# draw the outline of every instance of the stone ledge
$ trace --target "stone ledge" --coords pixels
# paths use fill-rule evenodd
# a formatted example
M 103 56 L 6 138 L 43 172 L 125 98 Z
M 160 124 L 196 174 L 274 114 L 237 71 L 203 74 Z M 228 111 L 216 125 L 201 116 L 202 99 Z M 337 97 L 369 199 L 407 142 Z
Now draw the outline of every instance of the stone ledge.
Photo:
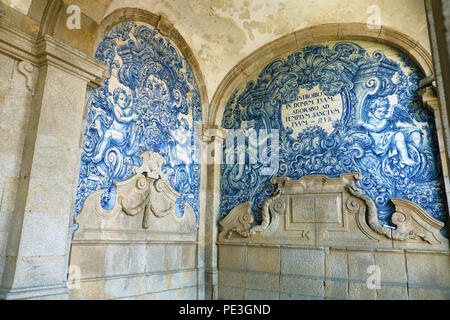
M 11 300 L 25 299 L 47 297 L 56 296 L 68 298 L 69 296 L 69 288 L 65 285 L 58 286 L 45 286 L 39 287 L 21 288 L 7 289 L 9 288 L 0 287 L 0 299 Z

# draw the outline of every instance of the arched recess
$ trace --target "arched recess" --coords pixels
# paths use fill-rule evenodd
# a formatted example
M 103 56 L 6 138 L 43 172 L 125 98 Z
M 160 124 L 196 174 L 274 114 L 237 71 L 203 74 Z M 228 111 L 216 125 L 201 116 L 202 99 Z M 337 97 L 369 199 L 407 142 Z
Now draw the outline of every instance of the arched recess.
M 330 41 L 361 41 L 381 44 L 399 50 L 403 55 L 411 60 L 422 72 L 426 77 L 433 73 L 433 66 L 431 56 L 419 43 L 410 37 L 387 27 L 369 29 L 366 24 L 354 23 L 347 24 L 327 24 L 301 30 L 278 39 L 262 47 L 244 59 L 229 72 L 219 86 L 212 99 L 208 116 L 208 126 L 213 127 L 221 127 L 224 114 L 230 104 L 242 98 L 245 103 L 257 103 L 252 100 L 250 91 L 253 86 L 257 87 L 261 79 L 262 84 L 266 80 L 258 77 L 259 73 L 272 62 L 278 58 L 310 45 L 319 44 Z M 444 180 L 448 178 L 447 169 L 446 147 L 443 137 L 441 111 L 437 105 L 424 102 L 426 106 L 433 110 L 436 132 L 438 137 L 435 141 L 439 149 Z M 239 88 L 245 91 L 245 97 L 234 98 L 234 92 Z M 414 165 L 406 155 L 403 159 L 407 165 Z M 264 91 L 255 91 L 255 95 L 264 95 Z M 448 205 L 443 207 L 448 217 Z M 437 147 L 430 154 L 437 154 Z M 237 108 L 236 114 L 241 113 L 240 108 Z M 443 183 L 439 190 L 445 190 Z M 272 79 L 266 72 L 267 79 Z M 237 177 L 241 177 L 241 170 Z M 235 204 L 230 201 L 229 206 Z M 232 128 L 232 123 L 227 127 Z M 248 84 L 244 90 L 244 84 Z M 238 125 L 236 129 L 242 129 Z M 235 177 L 229 179 L 234 181 Z M 448 199 L 448 190 L 446 190 L 447 195 Z M 262 192 L 259 190 L 255 193 Z M 228 206 L 225 211 L 229 210 Z

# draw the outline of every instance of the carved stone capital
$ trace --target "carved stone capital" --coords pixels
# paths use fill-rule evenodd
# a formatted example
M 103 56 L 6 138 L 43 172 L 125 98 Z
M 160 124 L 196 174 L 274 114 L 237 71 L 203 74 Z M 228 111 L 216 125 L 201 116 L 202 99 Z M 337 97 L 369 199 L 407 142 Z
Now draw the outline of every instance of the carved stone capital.
M 420 96 L 424 105 L 430 108 L 435 111 L 437 110 L 438 112 L 439 108 L 439 99 L 436 93 L 436 89 L 430 87 L 419 90 L 419 94 Z
M 202 141 L 206 142 L 210 142 L 217 141 L 221 142 L 226 138 L 227 130 L 219 126 L 214 126 L 202 125 Z

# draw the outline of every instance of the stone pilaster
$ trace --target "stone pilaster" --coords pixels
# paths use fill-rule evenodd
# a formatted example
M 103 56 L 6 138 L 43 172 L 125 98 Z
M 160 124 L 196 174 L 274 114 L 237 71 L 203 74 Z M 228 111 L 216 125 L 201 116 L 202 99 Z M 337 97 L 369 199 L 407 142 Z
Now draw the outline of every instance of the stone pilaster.
M 449 131 L 447 118 L 447 112 L 441 108 L 439 98 L 434 87 L 428 87 L 419 91 L 423 104 L 432 110 L 434 114 L 435 120 L 436 130 L 438 141 L 443 175 L 446 193 L 447 204 L 450 204 L 450 188 L 449 171 L 448 166 L 450 158 L 449 157 L 448 149 L 450 141 L 450 138 L 448 134 Z M 447 234 L 449 234 L 449 224 L 447 221 Z
M 83 119 L 84 105 L 87 88 L 99 84 L 106 69 L 104 65 L 47 35 L 34 40 L 5 26 L 0 26 L 1 37 L 6 41 L 0 41 L 0 50 L 21 60 L 26 59 L 30 65 L 38 69 L 38 78 L 34 88 L 29 120 L 24 132 L 25 140 L 20 167 L 19 181 L 6 251 L 6 259 L 4 273 L 0 289 L 0 299 L 21 299 L 40 298 L 64 299 L 68 298 L 67 276 L 71 234 L 71 228 L 80 158 L 80 136 L 83 132 Z
M 220 207 L 220 171 L 222 155 L 223 142 L 226 136 L 226 130 L 220 127 L 211 127 L 203 126 L 202 131 L 202 162 L 201 166 L 202 178 L 203 183 L 201 189 L 201 193 L 203 197 L 201 200 L 202 205 L 201 214 L 203 221 L 199 221 L 199 225 L 204 226 L 204 230 L 199 229 L 199 235 L 203 234 L 203 246 L 199 246 L 204 252 L 205 286 L 205 299 L 213 300 L 218 298 L 218 282 L 217 259 L 217 248 L 216 244 L 218 232 L 218 224 Z

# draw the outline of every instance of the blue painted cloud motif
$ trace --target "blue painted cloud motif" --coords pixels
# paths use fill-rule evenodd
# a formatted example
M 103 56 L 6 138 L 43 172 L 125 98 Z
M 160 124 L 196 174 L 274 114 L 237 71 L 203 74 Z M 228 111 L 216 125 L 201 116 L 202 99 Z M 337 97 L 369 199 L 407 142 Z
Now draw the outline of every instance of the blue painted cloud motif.
M 296 180 L 305 175 L 320 174 L 335 177 L 345 172 L 361 172 L 364 178 L 357 185 L 376 203 L 380 222 L 389 225 L 393 209 L 390 199 L 394 197 L 410 200 L 418 204 L 436 219 L 445 221 L 447 216 L 443 182 L 433 113 L 421 105 L 418 95 L 418 82 L 423 76 L 419 69 L 401 53 L 393 49 L 397 61 L 390 59 L 380 50 L 369 53 L 362 45 L 351 42 L 339 42 L 332 45 L 316 45 L 303 48 L 283 58 L 276 59 L 266 66 L 255 81 L 249 81 L 241 91 L 236 90 L 230 98 L 225 109 L 222 126 L 228 129 L 279 129 L 279 149 L 271 152 L 279 152 L 279 171 L 273 176 L 286 176 Z M 252 209 L 257 221 L 261 221 L 261 205 L 274 191 L 269 182 L 271 177 L 258 174 L 262 164 L 248 162 L 250 156 L 247 151 L 247 163 L 243 167 L 238 164 L 222 164 L 221 169 L 221 217 L 225 216 L 238 204 L 250 201 L 254 203 Z M 329 132 L 319 125 L 309 125 L 294 133 L 293 129 L 283 124 L 282 106 L 293 102 L 302 94 L 316 88 L 327 97 L 341 96 L 342 102 L 342 116 L 331 123 Z
M 167 161 L 162 171 L 169 174 L 169 182 L 181 195 L 176 207 L 177 216 L 183 214 L 183 205 L 186 201 L 198 215 L 200 168 L 198 159 L 199 155 L 199 142 L 194 122 L 201 121 L 200 99 L 198 89 L 188 63 L 167 37 L 162 36 L 151 27 L 133 22 L 125 22 L 116 26 L 109 31 L 98 46 L 95 57 L 109 66 L 109 76 L 103 87 L 93 90 L 89 96 L 80 171 L 76 199 L 75 216 L 80 212 L 84 201 L 93 191 L 101 189 L 105 190 L 101 203 L 104 209 L 112 209 L 115 199 L 114 182 L 123 181 L 133 175 L 132 167 L 140 164 L 139 154 L 147 150 L 152 150 L 161 154 Z

